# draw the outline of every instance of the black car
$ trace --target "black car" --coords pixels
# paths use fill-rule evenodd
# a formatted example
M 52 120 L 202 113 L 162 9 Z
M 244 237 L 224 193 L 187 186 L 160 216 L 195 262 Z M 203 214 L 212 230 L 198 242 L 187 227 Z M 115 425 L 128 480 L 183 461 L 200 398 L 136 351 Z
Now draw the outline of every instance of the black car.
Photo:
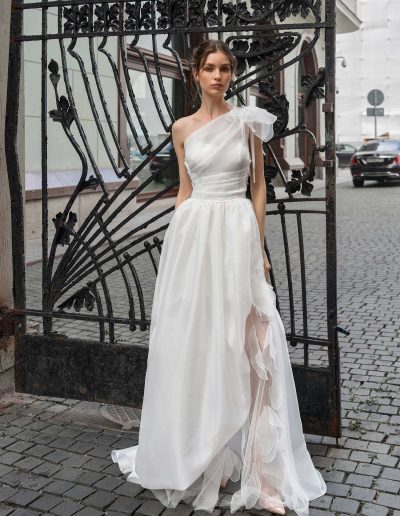
M 358 187 L 363 186 L 365 180 L 375 180 L 381 182 L 392 180 L 400 180 L 400 141 L 396 140 L 376 140 L 363 144 L 360 148 L 351 158 L 351 172 L 354 186 Z
M 150 162 L 150 171 L 153 175 L 161 169 L 163 169 L 162 173 L 156 180 L 156 182 L 165 182 L 169 183 L 174 181 L 179 178 L 179 173 L 178 164 L 176 160 L 176 156 L 172 142 L 169 142 L 159 153 L 154 156 Z
M 357 152 L 357 148 L 352 145 L 348 143 L 337 143 L 336 146 L 336 154 L 338 159 L 338 163 L 339 167 L 350 167 L 350 165 L 351 159 L 355 152 Z

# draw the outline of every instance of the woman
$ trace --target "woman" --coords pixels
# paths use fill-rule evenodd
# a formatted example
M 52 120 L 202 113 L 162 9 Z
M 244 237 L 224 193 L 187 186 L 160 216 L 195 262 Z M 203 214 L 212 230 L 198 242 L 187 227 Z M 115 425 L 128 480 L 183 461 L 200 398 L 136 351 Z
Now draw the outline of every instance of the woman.
M 275 292 L 267 281 L 270 265 L 264 250 L 264 229 L 266 197 L 262 143 L 272 138 L 275 116 L 262 109 L 254 107 L 231 107 L 223 100 L 237 66 L 236 59 L 224 43 L 211 40 L 201 44 L 193 54 L 194 73 L 202 94 L 202 105 L 195 114 L 177 120 L 172 127 L 172 137 L 179 165 L 180 185 L 174 214 L 165 234 L 153 300 L 148 359 L 138 446 L 112 452 L 112 458 L 131 481 L 151 490 L 166 507 L 175 507 L 180 500 L 190 501 L 195 509 L 212 512 L 216 505 L 228 505 L 233 514 L 240 508 L 265 508 L 276 514 L 285 514 L 285 505 L 301 516 L 309 515 L 309 501 L 327 492 L 325 482 L 313 465 L 305 443 L 283 325 L 275 304 Z M 241 482 L 233 494 L 220 495 L 219 490 L 230 480 Z M 252 201 L 245 196 L 249 174 Z

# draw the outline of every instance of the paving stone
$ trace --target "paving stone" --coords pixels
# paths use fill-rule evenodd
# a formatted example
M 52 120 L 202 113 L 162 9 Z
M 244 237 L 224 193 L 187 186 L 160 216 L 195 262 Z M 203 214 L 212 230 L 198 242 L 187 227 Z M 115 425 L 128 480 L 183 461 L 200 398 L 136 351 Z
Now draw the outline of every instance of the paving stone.
M 93 445 L 91 443 L 82 441 L 77 441 L 67 449 L 71 452 L 84 454 L 88 452 L 89 450 L 93 449 Z
M 13 508 L 2 503 L 0 503 L 0 516 L 6 516 L 10 515 L 13 510 Z
M 400 482 L 383 478 L 377 478 L 376 482 L 374 487 L 379 490 L 391 493 L 396 494 L 400 492 Z
M 109 447 L 106 447 L 98 446 L 93 448 L 89 451 L 86 453 L 90 456 L 101 458 L 109 459 L 111 453 Z
M 54 507 L 59 504 L 62 501 L 59 496 L 52 495 L 48 494 L 44 494 L 35 500 L 31 503 L 30 508 L 31 508 L 43 511 L 49 511 Z
M 334 496 L 346 497 L 348 494 L 351 488 L 351 486 L 344 484 L 338 483 L 328 482 L 326 483 L 327 487 L 327 494 Z
M 30 423 L 31 422 L 31 418 L 29 417 L 20 417 L 14 420 L 13 421 L 13 425 L 21 428 Z
M 116 463 L 113 463 L 111 464 L 103 470 L 103 473 L 106 474 L 114 476 L 118 476 L 118 477 L 122 475 L 121 471 Z
M 54 435 L 49 435 L 42 433 L 32 438 L 31 442 L 38 444 L 47 445 L 52 443 L 56 438 Z
M 42 458 L 48 454 L 53 451 L 53 449 L 41 444 L 37 444 L 29 449 L 25 452 L 27 456 L 28 455 L 38 458 Z
M 21 440 L 15 440 L 13 443 L 8 446 L 7 447 L 6 451 L 11 451 L 23 454 L 25 450 L 26 450 L 33 447 L 33 443 Z
M 74 481 L 80 476 L 82 472 L 80 469 L 76 468 L 63 468 L 61 469 L 55 473 L 54 478 L 60 479 L 63 480 Z
M 97 445 L 101 445 L 106 447 L 110 447 L 114 445 L 114 443 L 118 441 L 120 438 L 120 436 L 117 436 L 113 434 L 105 433 L 103 433 L 97 437 L 96 442 Z
M 31 471 L 43 464 L 44 461 L 35 457 L 25 457 L 14 464 L 14 467 L 16 467 L 23 470 L 30 471 Z
M 63 496 L 74 499 L 80 501 L 84 499 L 96 491 L 96 490 L 90 487 L 82 485 L 75 485 L 75 486 L 68 490 L 69 491 L 64 492 Z
M 136 483 L 123 481 L 125 482 L 120 485 L 120 486 L 113 491 L 115 494 L 126 495 L 124 496 L 134 497 L 143 492 L 143 487 Z
M 78 477 L 77 481 L 81 484 L 87 485 L 91 485 L 97 482 L 102 478 L 104 478 L 105 475 L 101 473 L 90 471 L 85 471 Z
M 19 508 L 13 511 L 12 514 L 12 516 L 35 516 L 40 515 L 43 513 L 27 508 Z
M 99 490 L 94 493 L 85 499 L 85 505 L 94 507 L 98 509 L 103 510 L 109 506 L 110 506 L 113 501 L 118 497 L 106 491 L 102 490 Z
M 381 475 L 384 478 L 400 481 L 400 469 L 390 468 L 384 468 Z M 0 458 L 1 460 L 1 456 Z
M 38 431 L 42 430 L 48 426 L 49 426 L 49 423 L 45 421 L 35 420 L 28 425 L 26 425 L 26 429 L 27 428 L 30 430 Z
M 51 446 L 54 448 L 65 450 L 69 449 L 69 448 L 75 444 L 75 440 L 67 437 L 60 437 L 51 442 Z
M 44 486 L 48 485 L 51 481 L 50 479 L 42 476 L 36 475 L 31 475 L 20 483 L 20 486 L 24 488 L 30 489 L 36 491 L 40 491 Z
M 140 514 L 146 516 L 157 516 L 166 508 L 158 501 L 147 500 L 135 511 L 135 514 Z M 201 511 L 196 511 L 199 512 L 203 512 Z
M 13 471 L 13 469 L 12 467 L 1 464 L 0 465 L 0 478 L 9 473 L 12 471 Z
M 74 483 L 68 481 L 60 480 L 56 480 L 44 487 L 43 490 L 44 491 L 49 493 L 58 494 L 60 495 L 74 486 Z
M 387 493 L 380 493 L 376 501 L 377 501 L 378 504 L 394 509 L 400 509 L 400 495 L 395 495 Z
M 3 502 L 7 500 L 17 492 L 14 488 L 7 486 L 1 486 L 0 489 L 0 502 Z
M 8 448 L 9 446 L 18 441 L 17 439 L 10 434 L 9 435 L 9 430 L 11 430 L 7 428 L 7 435 L 3 435 L 0 441 L 0 450 L 4 450 Z
M 192 511 L 192 509 L 188 504 L 180 503 L 179 503 L 175 509 L 170 509 L 168 508 L 164 510 L 163 515 L 164 516 L 189 516 Z M 246 516 L 246 512 L 236 511 L 235 515 L 238 516 Z M 230 514 L 230 511 L 228 511 L 224 514 Z
M 389 509 L 373 503 L 365 503 L 362 509 L 361 514 L 364 516 L 387 516 L 389 511 Z
M 11 472 L 6 475 L 3 476 L 1 480 L 5 484 L 10 486 L 15 487 L 19 486 L 23 481 L 30 477 L 29 473 L 24 471 L 12 470 Z
M 65 500 L 60 503 L 60 504 L 56 506 L 51 509 L 51 513 L 60 516 L 69 516 L 73 514 L 75 514 L 80 510 L 84 508 L 84 506 L 72 500 Z
M 46 461 L 49 461 L 58 464 L 65 460 L 69 457 L 69 453 L 62 450 L 50 450 L 52 451 L 45 456 Z
M 356 515 L 361 504 L 357 501 L 346 498 L 335 498 L 333 501 L 331 508 L 332 511 L 340 512 L 345 514 Z
M 91 459 L 86 455 L 81 455 L 74 453 L 69 453 L 69 456 L 61 462 L 61 466 L 64 467 L 69 467 L 80 468 Z
M 338 470 L 348 472 L 354 472 L 357 466 L 358 466 L 358 462 L 347 460 L 341 459 L 337 459 L 334 464 L 335 469 Z
M 310 501 L 310 507 L 313 507 L 323 509 L 329 509 L 331 505 L 332 501 L 332 497 L 327 494 L 324 495 L 316 499 Z
M 112 477 L 110 476 L 106 476 L 99 481 L 94 484 L 94 487 L 108 491 L 113 491 L 118 487 L 124 483 L 126 483 L 126 481 L 119 478 Z
M 101 433 L 101 430 L 98 430 L 94 431 L 84 431 L 80 434 L 77 436 L 77 440 L 80 441 L 82 441 L 92 443 L 96 440 L 99 433 Z
M 25 430 L 18 432 L 18 439 L 20 439 L 24 440 L 28 442 L 35 442 L 34 440 L 39 434 L 38 432 L 30 430 L 25 429 Z
M 68 437 L 74 439 L 82 433 L 82 428 L 74 428 L 70 425 L 62 431 L 59 435 L 59 437 Z
M 364 475 L 360 475 L 352 473 L 350 473 L 346 480 L 346 483 L 352 485 L 362 487 L 371 487 L 373 481 L 373 477 Z
M 91 508 L 86 508 L 86 507 L 75 513 L 75 516 L 100 516 L 104 515 L 104 512 L 96 510 L 97 509 Z M 107 516 L 110 514 L 107 510 Z
M 10 503 L 24 507 L 28 506 L 31 502 L 40 496 L 40 494 L 34 491 L 33 491 L 19 487 L 17 493 L 16 493 L 8 499 L 7 498 L 7 503 Z
M 60 469 L 60 467 L 56 465 L 46 462 L 44 462 L 30 472 L 40 475 L 48 477 L 53 477 Z
M 84 469 L 87 469 L 92 471 L 101 472 L 108 466 L 109 466 L 110 462 L 111 461 L 97 458 L 96 459 L 92 458 L 87 462 L 83 465 Z
M 355 486 L 351 488 L 351 493 L 350 497 L 357 500 L 362 501 L 366 501 L 370 502 L 374 500 L 376 493 L 377 492 L 373 489 L 369 489 Z
M 0 463 L 3 464 L 8 465 L 12 465 L 23 458 L 23 455 L 15 452 L 6 452 L 1 455 L 0 456 Z
M 151 514 L 155 516 L 161 513 L 165 507 L 160 508 L 157 501 L 150 500 L 144 501 L 129 497 L 119 496 L 107 509 L 107 515 L 109 511 L 119 512 L 125 514 L 131 514 L 135 511 L 135 514 Z M 153 509 L 153 512 L 148 513 L 146 511 L 142 513 L 138 512 L 138 509 L 146 504 L 156 504 L 151 506 L 147 506 L 149 510 Z
M 377 477 L 379 476 L 382 469 L 380 466 L 370 464 L 360 463 L 359 465 L 358 463 L 356 470 L 354 471 L 358 474 L 362 474 Z

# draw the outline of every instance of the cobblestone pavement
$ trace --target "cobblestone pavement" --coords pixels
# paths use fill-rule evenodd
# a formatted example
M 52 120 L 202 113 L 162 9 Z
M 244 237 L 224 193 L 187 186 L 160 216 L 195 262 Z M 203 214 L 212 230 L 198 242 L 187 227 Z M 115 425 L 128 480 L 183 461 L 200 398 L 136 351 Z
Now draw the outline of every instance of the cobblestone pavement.
M 348 338 L 340 337 L 341 351 L 342 405 L 343 435 L 337 448 L 333 438 L 305 435 L 315 466 L 320 469 L 328 488 L 326 495 L 311 502 L 310 516 L 362 515 L 367 516 L 400 516 L 400 381 L 398 365 L 400 353 L 400 319 L 398 233 L 400 214 L 400 184 L 378 185 L 371 183 L 362 188 L 353 188 L 349 181 L 338 185 L 338 283 L 339 323 L 352 332 Z M 38 514 L 71 515 L 121 515 L 134 514 L 150 516 L 190 515 L 190 506 L 181 503 L 175 511 L 167 510 L 146 490 L 135 484 L 127 483 L 110 457 L 110 450 L 137 444 L 136 431 L 122 431 L 101 416 L 99 406 L 92 404 L 92 411 L 86 410 L 82 403 L 72 400 L 19 395 L 9 401 L 5 400 L 0 410 L 0 515 L 31 515 Z M 214 515 L 230 514 L 225 508 L 218 507 Z M 267 514 L 266 511 L 245 511 L 256 514 Z M 233 490 L 236 485 L 230 484 L 226 490 Z M 79 417 L 79 406 L 85 417 Z

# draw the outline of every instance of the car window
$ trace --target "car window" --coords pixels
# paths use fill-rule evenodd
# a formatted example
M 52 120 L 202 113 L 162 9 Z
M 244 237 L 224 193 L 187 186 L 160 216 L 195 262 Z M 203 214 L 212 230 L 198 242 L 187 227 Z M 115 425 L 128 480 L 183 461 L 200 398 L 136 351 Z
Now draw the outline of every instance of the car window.
M 389 152 L 395 152 L 400 151 L 400 142 L 386 141 L 382 142 L 375 142 L 362 145 L 359 150 L 362 151 L 368 151 Z

